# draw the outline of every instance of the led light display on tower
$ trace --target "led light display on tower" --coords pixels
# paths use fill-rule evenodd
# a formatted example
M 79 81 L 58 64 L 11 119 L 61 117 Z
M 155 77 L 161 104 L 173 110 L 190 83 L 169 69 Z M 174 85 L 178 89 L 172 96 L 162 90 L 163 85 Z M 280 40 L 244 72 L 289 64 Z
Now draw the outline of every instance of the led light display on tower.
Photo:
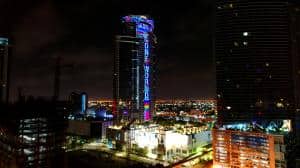
M 153 50 L 155 42 L 153 33 L 154 25 L 153 21 L 146 16 L 140 15 L 130 15 L 122 18 L 123 29 L 121 35 L 117 37 L 117 54 L 115 59 L 114 78 L 114 96 L 115 102 L 123 101 L 128 104 L 131 110 L 128 118 L 137 118 L 140 120 L 151 120 L 151 110 L 153 106 L 153 68 L 154 63 L 153 56 Z M 123 114 L 118 107 L 119 114 Z

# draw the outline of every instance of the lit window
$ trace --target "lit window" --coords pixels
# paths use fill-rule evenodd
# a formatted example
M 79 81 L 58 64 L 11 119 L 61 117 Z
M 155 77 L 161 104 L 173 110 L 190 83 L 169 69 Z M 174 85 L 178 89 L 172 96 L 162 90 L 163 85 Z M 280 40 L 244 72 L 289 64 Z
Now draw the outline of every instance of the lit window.
M 283 108 L 284 107 L 283 103 L 279 102 L 276 104 L 277 108 Z
M 269 67 L 269 63 L 267 61 L 265 64 L 266 67 Z

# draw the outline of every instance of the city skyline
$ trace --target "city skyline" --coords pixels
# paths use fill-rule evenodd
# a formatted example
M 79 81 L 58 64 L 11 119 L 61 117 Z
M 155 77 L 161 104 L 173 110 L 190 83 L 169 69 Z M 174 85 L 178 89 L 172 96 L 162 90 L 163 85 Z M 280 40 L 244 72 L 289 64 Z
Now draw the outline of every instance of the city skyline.
M 53 0 L 17 2 L 17 0 L 1 0 L 0 5 L 0 114 L 0 168 L 47 167 L 99 167 L 177 168 L 181 167 L 196 168 L 259 168 L 289 168 L 300 167 L 299 147 L 300 142 L 300 0 L 193 0 L 186 2 L 158 2 L 130 0 L 115 0 L 107 1 L 91 0 L 79 1 Z
M 80 2 L 69 4 L 61 2 L 51 1 L 37 2 L 33 1 L 23 4 L 21 9 L 12 1 L 1 1 L 1 20 L 5 26 L 0 28 L 1 34 L 9 34 L 14 44 L 11 91 L 12 97 L 15 101 L 18 87 L 23 87 L 24 93 L 42 96 L 52 96 L 53 83 L 55 62 L 54 57 L 61 56 L 64 64 L 73 64 L 75 68 L 62 70 L 61 93 L 61 98 L 65 97 L 74 90 L 86 91 L 91 97 L 97 97 L 112 98 L 112 85 L 114 45 L 114 36 L 117 32 L 118 22 L 122 15 L 133 14 L 148 14 L 156 20 L 157 28 L 156 33 L 159 38 L 158 55 L 160 59 L 158 64 L 159 76 L 157 98 L 184 98 L 215 97 L 215 79 L 212 54 L 212 26 L 213 6 L 211 1 L 192 1 L 191 4 L 183 5 L 176 2 L 174 9 L 168 8 L 168 3 L 162 4 L 132 1 L 125 3 L 120 1 L 104 2 Z M 16 10 L 14 13 L 10 12 Z

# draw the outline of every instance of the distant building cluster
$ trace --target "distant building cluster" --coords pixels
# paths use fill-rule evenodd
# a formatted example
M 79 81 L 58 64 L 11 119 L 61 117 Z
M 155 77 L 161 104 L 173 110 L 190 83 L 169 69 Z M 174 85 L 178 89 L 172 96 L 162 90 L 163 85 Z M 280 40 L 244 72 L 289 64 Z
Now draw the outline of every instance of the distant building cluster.
M 156 101 L 155 108 L 155 116 L 158 117 L 167 118 L 185 121 L 202 122 L 207 122 L 211 121 L 212 122 L 216 120 L 216 111 L 217 113 L 216 104 L 216 100 L 212 99 L 205 99 L 201 100 L 160 100 Z
M 216 100 L 212 99 L 194 100 L 180 100 L 177 99 L 173 100 L 159 100 L 155 102 L 155 111 L 158 112 L 173 112 L 180 113 L 178 112 L 197 113 L 203 113 L 207 112 L 206 113 L 217 110 L 216 109 Z

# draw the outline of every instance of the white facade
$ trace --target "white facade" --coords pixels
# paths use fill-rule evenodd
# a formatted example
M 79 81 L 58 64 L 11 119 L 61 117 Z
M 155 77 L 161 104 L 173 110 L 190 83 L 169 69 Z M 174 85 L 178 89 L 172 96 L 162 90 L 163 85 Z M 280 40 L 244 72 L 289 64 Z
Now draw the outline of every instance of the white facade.
M 157 154 L 157 150 L 159 145 L 160 144 L 164 146 L 164 159 L 170 159 L 175 155 L 184 157 L 189 155 L 197 151 L 197 148 L 207 145 L 211 143 L 211 131 L 203 131 L 191 134 L 183 134 L 173 130 L 162 131 L 159 126 L 152 126 L 154 127 L 148 126 L 150 127 L 142 127 L 130 130 L 132 136 L 131 140 L 131 144 L 135 144 L 140 148 L 146 148 L 148 151 L 148 156 L 153 156 Z

